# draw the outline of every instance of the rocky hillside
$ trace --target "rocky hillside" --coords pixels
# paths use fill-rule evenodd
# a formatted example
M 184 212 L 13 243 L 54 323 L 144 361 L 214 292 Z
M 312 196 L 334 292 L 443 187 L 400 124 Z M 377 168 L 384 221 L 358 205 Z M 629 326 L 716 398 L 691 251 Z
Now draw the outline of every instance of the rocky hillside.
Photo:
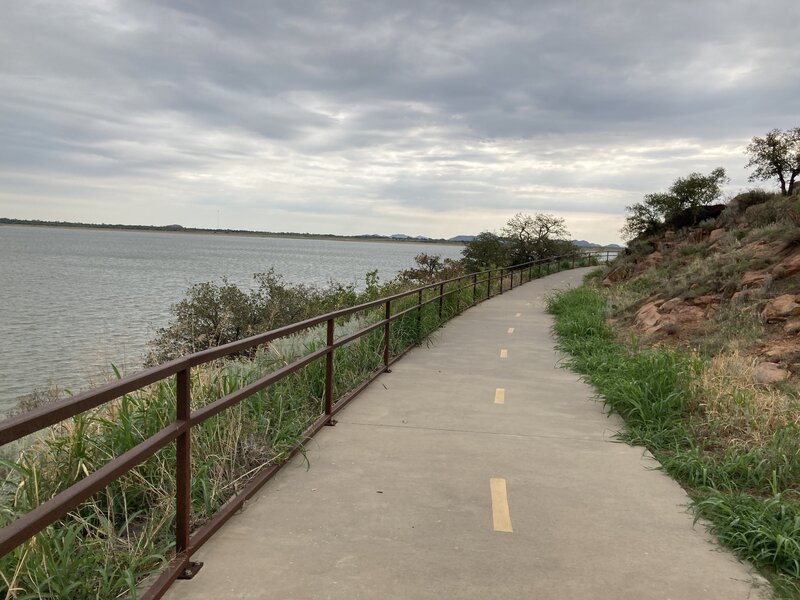
M 750 376 L 757 385 L 800 381 L 800 226 L 800 200 L 755 191 L 736 196 L 717 218 L 702 222 L 699 226 L 676 231 L 668 230 L 656 237 L 633 242 L 628 252 L 600 276 L 611 301 L 610 318 L 622 331 L 631 330 L 648 344 L 677 345 L 691 348 L 707 358 L 734 353 L 747 364 Z

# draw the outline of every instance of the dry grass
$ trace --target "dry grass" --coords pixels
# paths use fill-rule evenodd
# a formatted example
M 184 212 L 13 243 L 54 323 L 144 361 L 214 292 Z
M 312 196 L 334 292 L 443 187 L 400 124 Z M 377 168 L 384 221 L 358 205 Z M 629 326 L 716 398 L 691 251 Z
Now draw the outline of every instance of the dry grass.
M 749 302 L 745 304 L 723 304 L 706 323 L 705 327 L 698 331 L 693 345 L 706 359 L 713 359 L 723 354 L 730 355 L 739 353 L 744 354 L 764 337 L 765 333 L 764 323 L 760 317 L 759 302 Z
M 735 351 L 729 354 L 721 355 L 710 359 L 699 377 L 694 383 L 694 393 L 695 401 L 705 427 L 718 443 L 728 446 L 736 446 L 746 450 L 763 447 L 770 441 L 778 430 L 791 425 L 800 425 L 800 402 L 795 394 L 787 387 L 774 387 L 755 384 L 753 380 L 753 372 L 758 360 Z

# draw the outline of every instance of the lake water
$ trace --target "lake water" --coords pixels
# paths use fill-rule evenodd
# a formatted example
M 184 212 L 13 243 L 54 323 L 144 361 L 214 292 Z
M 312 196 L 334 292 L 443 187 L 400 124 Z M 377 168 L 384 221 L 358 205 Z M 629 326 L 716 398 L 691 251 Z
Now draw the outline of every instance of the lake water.
M 453 258 L 460 258 L 461 246 L 408 243 L 328 241 L 201 234 L 0 226 L 0 413 L 5 412 L 19 396 L 53 383 L 76 392 L 100 382 L 112 363 L 130 373 L 140 367 L 145 347 L 157 329 L 168 323 L 171 305 L 183 298 L 187 287 L 199 282 L 218 281 L 223 277 L 243 287 L 250 287 L 253 274 L 273 267 L 290 283 L 325 284 L 330 279 L 344 283 L 354 283 L 363 288 L 364 274 L 378 268 L 382 282 L 414 264 L 414 256 L 421 252 Z

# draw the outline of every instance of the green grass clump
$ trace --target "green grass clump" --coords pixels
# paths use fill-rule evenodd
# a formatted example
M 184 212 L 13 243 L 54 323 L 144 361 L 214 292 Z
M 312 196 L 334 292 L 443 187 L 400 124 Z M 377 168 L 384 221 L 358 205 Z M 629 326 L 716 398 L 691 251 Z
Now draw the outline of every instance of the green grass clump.
M 646 446 L 660 462 L 663 469 L 683 484 L 693 499 L 696 516 L 710 520 L 710 530 L 727 546 L 760 569 L 774 583 L 776 597 L 800 599 L 800 429 L 797 424 L 775 419 L 776 425 L 760 425 L 755 441 L 732 443 L 740 423 L 757 424 L 759 416 L 745 414 L 750 406 L 758 406 L 746 391 L 726 390 L 731 397 L 727 404 L 717 401 L 714 412 L 697 397 L 713 395 L 697 386 L 707 366 L 697 355 L 666 348 L 641 348 L 635 342 L 621 343 L 606 322 L 607 300 L 596 290 L 586 286 L 557 293 L 548 299 L 548 309 L 555 317 L 554 329 L 560 349 L 569 354 L 566 365 L 582 375 L 595 387 L 606 406 L 624 418 L 625 425 L 620 437 L 627 442 Z
M 583 287 L 555 295 L 548 300 L 548 310 L 557 317 L 554 328 L 559 340 L 559 348 L 571 355 L 567 364 L 594 385 L 607 406 L 625 418 L 626 427 L 622 435 L 627 442 L 651 446 L 670 445 L 683 442 L 686 434 L 682 418 L 691 397 L 687 382 L 695 365 L 683 355 L 667 349 L 642 350 L 625 348 L 615 340 L 613 330 L 605 324 L 604 316 L 606 303 L 603 297 L 589 288 Z
M 712 491 L 699 498 L 695 504 L 697 518 L 706 518 L 710 523 L 710 530 L 724 544 L 762 569 L 774 583 L 776 598 L 800 598 L 800 515 L 800 502 L 788 500 L 779 493 L 764 499 L 744 493 L 724 493 Z

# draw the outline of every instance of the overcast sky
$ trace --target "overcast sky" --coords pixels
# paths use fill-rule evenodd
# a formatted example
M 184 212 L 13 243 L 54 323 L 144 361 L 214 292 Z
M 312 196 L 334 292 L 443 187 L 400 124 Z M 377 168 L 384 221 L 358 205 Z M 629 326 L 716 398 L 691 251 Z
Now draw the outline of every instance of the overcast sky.
M 752 136 L 800 125 L 800 1 L 647 1 L 521 2 L 372 0 L 358 2 L 252 1 L 143 2 L 3 0 L 0 33 L 0 216 L 72 221 L 195 226 L 235 228 L 348 234 L 397 232 L 442 237 L 499 229 L 515 212 L 547 212 L 563 216 L 573 237 L 606 243 L 618 241 L 626 205 L 667 187 L 677 176 L 724 166 L 730 175 L 729 195 L 748 187 L 744 148 Z

